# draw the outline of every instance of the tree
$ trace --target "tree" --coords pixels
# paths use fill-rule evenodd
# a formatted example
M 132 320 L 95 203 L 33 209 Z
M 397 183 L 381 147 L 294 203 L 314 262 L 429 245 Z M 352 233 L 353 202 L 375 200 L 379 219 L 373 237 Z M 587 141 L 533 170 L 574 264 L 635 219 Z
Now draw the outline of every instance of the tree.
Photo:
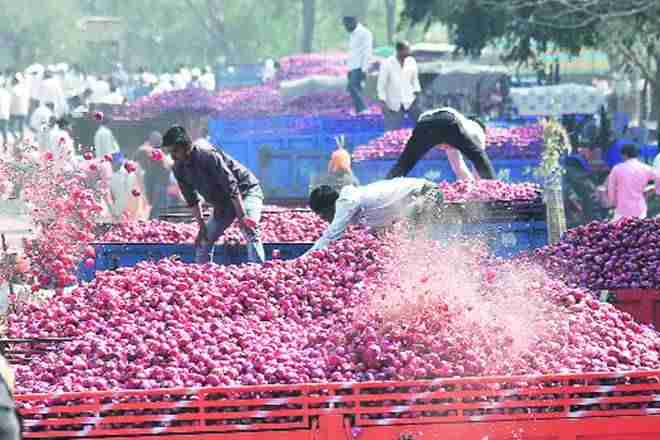
M 505 41 L 508 48 L 505 60 L 528 63 L 550 49 L 566 50 L 576 55 L 584 48 L 596 48 L 607 49 L 621 57 L 625 62 L 639 70 L 645 80 L 653 87 L 656 119 L 660 102 L 660 2 L 653 0 L 464 0 L 457 1 L 432 0 L 405 0 L 404 19 L 413 24 L 422 23 L 443 22 L 452 29 L 455 44 L 465 53 L 477 55 L 489 44 Z
M 303 12 L 302 17 L 303 21 L 302 44 L 301 43 L 303 53 L 311 53 L 312 51 L 316 18 L 316 0 L 303 0 Z
M 396 18 L 397 0 L 384 0 L 386 9 L 387 19 L 387 41 L 390 45 L 394 43 L 394 37 L 396 29 Z
M 20 2 L 4 2 L 3 7 L 3 12 L 0 18 L 0 39 L 5 47 L 10 49 L 14 64 L 18 67 L 31 63 L 37 58 L 42 62 L 55 62 L 68 59 L 71 53 L 75 53 L 78 49 L 76 34 L 76 19 L 79 15 L 78 2 L 74 0 L 45 0 L 40 3 L 38 8 L 28 8 Z M 66 14 L 61 13 L 66 10 Z
M 509 7 L 509 2 L 495 2 L 491 0 L 405 0 L 405 7 L 401 18 L 412 25 L 421 24 L 428 26 L 435 22 L 440 22 L 448 26 L 453 36 L 454 43 L 460 51 L 471 56 L 479 56 L 485 47 L 496 42 L 505 42 L 507 49 L 505 60 L 526 63 L 533 60 L 539 54 L 551 48 L 558 48 L 577 54 L 581 48 L 594 46 L 596 42 L 596 30 L 594 25 L 589 25 L 574 32 L 534 24 L 534 16 L 536 11 L 533 7 L 525 8 L 517 8 Z M 528 4 L 536 1 L 529 0 Z

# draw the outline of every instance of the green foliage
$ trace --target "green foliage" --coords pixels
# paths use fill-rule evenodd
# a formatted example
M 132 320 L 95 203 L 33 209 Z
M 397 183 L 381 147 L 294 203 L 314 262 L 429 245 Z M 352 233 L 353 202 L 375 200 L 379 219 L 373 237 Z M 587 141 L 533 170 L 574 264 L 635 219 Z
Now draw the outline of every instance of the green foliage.
M 109 44 L 89 44 L 75 23 L 84 16 L 111 16 L 123 18 L 126 30 L 124 55 L 126 63 L 133 67 L 145 65 L 158 71 L 169 69 L 178 64 L 202 65 L 215 63 L 221 55 L 231 62 L 244 63 L 257 62 L 267 57 L 277 57 L 301 52 L 303 0 L 40 0 L 39 7 L 27 7 L 21 2 L 3 2 L 3 13 L 0 19 L 0 43 L 13 61 L 8 62 L 23 67 L 34 62 L 47 63 L 65 61 L 70 63 L 79 62 L 91 70 L 105 70 L 116 60 Z M 373 30 L 376 46 L 387 42 L 387 15 L 386 0 L 317 0 L 313 51 L 342 50 L 346 48 L 348 36 L 340 20 L 347 6 L 355 6 L 364 16 L 363 22 Z
M 537 175 L 549 180 L 556 179 L 562 175 L 563 171 L 561 164 L 561 158 L 572 151 L 572 146 L 567 132 L 564 126 L 558 121 L 552 118 L 543 121 L 542 123 L 544 130 L 543 134 L 544 142 L 544 150 L 542 154 L 541 163 L 539 167 L 536 171 Z
M 565 50 L 577 54 L 583 47 L 594 47 L 598 41 L 595 24 L 590 24 L 580 29 L 561 29 L 535 23 L 533 17 L 537 11 L 534 7 L 511 9 L 505 1 L 500 4 L 486 4 L 480 0 L 464 0 L 460 1 L 444 0 L 406 0 L 402 17 L 407 23 L 428 25 L 434 22 L 441 22 L 450 28 L 453 38 L 453 42 L 464 53 L 477 57 L 488 44 L 498 45 L 503 44 L 507 50 L 506 59 L 513 62 L 529 62 L 539 54 L 553 48 Z

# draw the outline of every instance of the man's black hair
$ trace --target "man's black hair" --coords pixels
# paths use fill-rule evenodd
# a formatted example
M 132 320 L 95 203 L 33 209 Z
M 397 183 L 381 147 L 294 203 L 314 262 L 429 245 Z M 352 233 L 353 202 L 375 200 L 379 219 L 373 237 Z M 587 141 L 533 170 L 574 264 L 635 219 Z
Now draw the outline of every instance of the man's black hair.
M 60 117 L 62 118 L 57 119 L 56 123 L 59 128 L 62 129 L 71 126 L 71 121 L 65 117 Z
M 55 104 L 52 102 L 47 102 L 46 101 L 45 106 L 51 109 L 54 109 L 55 108 Z
M 639 157 L 640 153 L 640 149 L 637 145 L 633 144 L 627 144 L 622 147 L 621 151 L 621 155 L 626 157 L 629 158 L 635 158 Z
M 311 210 L 316 213 L 319 214 L 330 209 L 334 208 L 336 202 L 339 197 L 339 193 L 335 189 L 328 185 L 321 185 L 313 190 L 310 196 L 309 203 Z
M 397 41 L 395 45 L 396 51 L 400 51 L 407 48 L 408 50 L 411 47 L 409 42 L 405 40 L 399 40 L 401 41 Z
M 183 126 L 173 126 L 167 131 L 163 137 L 162 145 L 165 147 L 174 146 L 188 146 L 192 145 L 192 141 L 190 137 Z

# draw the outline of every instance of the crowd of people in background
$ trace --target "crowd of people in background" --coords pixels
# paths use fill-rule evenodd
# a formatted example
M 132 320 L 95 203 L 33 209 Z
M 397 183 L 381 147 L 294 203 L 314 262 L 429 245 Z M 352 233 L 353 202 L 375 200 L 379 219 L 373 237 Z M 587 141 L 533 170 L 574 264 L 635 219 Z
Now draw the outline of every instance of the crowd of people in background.
M 23 71 L 8 68 L 0 76 L 0 132 L 4 146 L 23 140 L 28 130 L 33 134 L 36 140 L 43 141 L 42 133 L 59 124 L 58 120 L 74 116 L 82 116 L 88 112 L 91 104 L 121 105 L 149 95 L 195 87 L 213 92 L 216 88 L 216 78 L 214 70 L 209 66 L 202 68 L 196 68 L 180 65 L 171 73 L 157 75 L 143 68 L 130 75 L 121 63 L 115 65 L 111 74 L 105 75 L 98 75 L 86 72 L 77 64 L 71 65 L 62 63 L 48 66 L 33 64 Z M 38 142 L 45 148 L 49 148 L 46 143 Z

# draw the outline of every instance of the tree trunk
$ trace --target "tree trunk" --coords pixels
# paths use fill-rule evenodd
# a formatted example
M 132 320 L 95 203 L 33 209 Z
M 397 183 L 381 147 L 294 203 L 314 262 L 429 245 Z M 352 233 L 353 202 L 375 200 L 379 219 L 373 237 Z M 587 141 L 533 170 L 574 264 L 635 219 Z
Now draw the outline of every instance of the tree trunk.
M 649 82 L 648 78 L 645 78 L 643 87 L 640 93 L 640 121 L 642 122 L 648 120 L 649 112 L 648 113 L 649 103 Z
M 651 84 L 653 96 L 652 109 L 652 119 L 658 124 L 658 128 L 660 131 L 660 53 L 655 55 L 655 80 Z
M 303 53 L 311 53 L 312 51 L 314 35 L 316 15 L 316 0 L 303 0 L 303 27 L 301 48 Z
M 396 18 L 397 0 L 385 0 L 385 4 L 387 13 L 387 41 L 391 46 L 394 42 L 394 38 L 396 27 Z

